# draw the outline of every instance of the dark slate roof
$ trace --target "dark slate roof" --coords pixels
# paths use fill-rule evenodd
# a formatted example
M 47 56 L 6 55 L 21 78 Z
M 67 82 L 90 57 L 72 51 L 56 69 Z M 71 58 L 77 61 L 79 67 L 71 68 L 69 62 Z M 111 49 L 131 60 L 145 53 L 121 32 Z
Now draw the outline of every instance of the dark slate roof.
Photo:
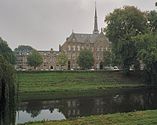
M 72 33 L 68 39 L 68 41 L 73 41 L 74 39 L 74 42 L 78 42 L 83 43 L 87 42 L 94 43 L 99 34 L 82 34 L 76 33 Z

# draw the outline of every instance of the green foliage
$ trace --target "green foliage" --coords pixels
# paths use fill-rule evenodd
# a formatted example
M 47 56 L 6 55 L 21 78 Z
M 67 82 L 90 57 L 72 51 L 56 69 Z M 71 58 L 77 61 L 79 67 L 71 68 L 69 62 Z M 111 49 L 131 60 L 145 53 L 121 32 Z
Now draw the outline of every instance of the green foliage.
M 61 66 L 61 69 L 63 65 L 64 66 L 67 64 L 68 58 L 64 52 L 61 52 L 57 57 L 57 64 Z
M 94 58 L 92 52 L 89 50 L 84 50 L 80 51 L 80 54 L 79 54 L 77 62 L 82 69 L 88 69 L 92 68 L 92 67 L 94 63 Z
M 4 41 L 1 37 L 0 39 L 0 55 L 4 57 L 4 59 L 8 61 L 9 63 L 14 64 L 15 64 L 15 56 L 11 49 L 9 47 L 6 41 Z
M 8 83 L 8 84 L 13 82 L 14 80 L 14 70 L 13 66 L 6 61 L 3 56 L 0 56 L 0 80 L 4 79 L 3 80 L 6 82 L 4 83 Z
M 143 86 L 143 85 L 139 78 L 135 78 L 139 75 L 135 75 L 132 77 L 124 77 L 123 73 L 119 72 L 111 72 L 85 71 L 54 71 L 50 72 L 18 72 L 18 76 L 19 86 L 20 97 L 25 100 L 28 99 L 28 100 L 35 99 L 46 99 L 70 97 L 85 96 L 89 96 L 102 94 L 104 93 L 104 89 L 108 88 L 135 87 Z
M 137 50 L 134 42 L 131 38 L 136 35 L 145 33 L 147 28 L 147 22 L 144 13 L 143 13 L 139 10 L 136 8 L 132 6 L 126 6 L 120 9 L 115 9 L 113 13 L 111 13 L 107 16 L 105 20 L 107 24 L 106 33 L 107 36 L 112 43 L 113 47 L 113 52 L 115 55 L 117 60 L 122 62 L 120 62 L 123 67 L 125 72 L 128 73 L 129 71 L 130 66 L 134 64 L 134 63 L 137 59 Z
M 115 56 L 114 55 L 111 51 L 104 51 L 103 58 L 104 67 L 105 66 L 115 65 L 114 64 Z
M 146 29 L 146 18 L 144 17 L 144 13 L 143 13 L 139 10 L 136 8 L 132 6 L 126 6 L 120 9 L 115 9 L 113 13 L 111 13 L 107 16 L 105 20 L 107 24 L 107 26 L 106 33 L 108 37 L 111 42 L 116 43 L 120 42 L 121 40 L 125 40 L 130 38 L 132 36 L 136 36 L 138 34 L 144 33 Z
M 30 46 L 25 45 L 22 45 L 18 46 L 18 48 L 15 48 L 14 52 L 16 53 L 21 52 L 32 52 L 30 51 L 35 50 Z
M 0 90 L 1 88 L 0 93 L 0 95 L 4 94 L 2 95 L 6 98 L 8 98 L 14 94 L 15 88 L 14 81 L 15 83 L 15 71 L 13 66 L 5 60 L 3 56 L 0 56 Z
M 148 22 L 147 26 L 148 24 L 148 30 L 152 32 L 156 32 L 157 30 L 157 12 L 155 11 L 149 11 L 151 12 L 147 12 L 146 15 Z
M 145 78 L 146 82 L 152 85 L 157 83 L 157 38 L 156 34 L 157 30 L 157 12 L 155 11 L 151 11 L 146 13 L 147 23 L 147 33 L 143 35 L 139 35 L 135 37 L 131 38 L 135 41 L 138 53 L 137 57 L 141 60 L 144 65 L 145 74 Z
M 34 50 L 28 55 L 27 59 L 28 63 L 28 65 L 35 67 L 33 68 L 36 69 L 36 67 L 41 65 L 43 63 L 43 59 L 39 52 L 38 52 L 35 50 Z
M 0 38 L 0 102 L 4 102 L 2 101 L 6 100 L 4 101 L 9 102 L 13 97 L 15 93 L 15 84 L 14 86 L 15 79 L 15 75 L 14 66 L 13 68 L 12 64 L 15 64 L 15 56 L 11 49 L 9 47 L 6 41 L 5 41 Z
M 138 56 L 140 60 L 144 63 L 145 67 L 144 67 L 147 74 L 146 73 L 147 78 L 147 82 L 151 83 L 152 84 L 156 84 L 157 82 L 157 38 L 156 34 L 146 34 L 144 35 L 140 35 L 134 38 L 134 39 L 136 42 L 136 46 L 138 49 Z

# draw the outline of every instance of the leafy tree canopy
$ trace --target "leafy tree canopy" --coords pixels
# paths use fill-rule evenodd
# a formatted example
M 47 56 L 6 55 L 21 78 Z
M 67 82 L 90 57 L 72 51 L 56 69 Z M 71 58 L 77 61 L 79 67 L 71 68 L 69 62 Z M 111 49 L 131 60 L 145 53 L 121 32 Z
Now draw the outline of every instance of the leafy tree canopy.
M 12 65 L 6 61 L 4 57 L 0 55 L 0 80 L 2 80 L 2 79 L 7 83 L 9 83 L 13 81 L 14 80 L 14 76 L 13 72 L 14 74 L 14 69 Z
M 4 98 L 9 98 L 11 95 L 12 97 L 15 91 L 15 83 L 14 85 L 15 77 L 15 72 L 14 68 L 9 62 L 4 59 L 4 57 L 0 55 L 0 96 L 4 95 L 3 99 Z M 0 98 L 1 100 L 1 96 Z M 6 97 L 7 96 L 9 97 Z
M 4 41 L 1 37 L 0 40 L 0 55 L 4 57 L 4 59 L 8 61 L 9 63 L 14 64 L 15 64 L 15 59 L 16 61 L 15 56 L 13 52 L 9 47 L 6 41 Z
M 89 50 L 84 50 L 80 51 L 80 54 L 79 54 L 77 62 L 78 62 L 79 66 L 83 69 L 88 69 L 92 68 L 92 67 L 94 63 L 94 58 L 92 52 Z
M 145 82 L 148 82 L 152 84 L 156 84 L 157 82 L 157 38 L 156 34 L 152 33 L 153 34 L 148 33 L 150 34 L 140 35 L 135 37 L 134 39 L 136 42 L 136 46 L 138 49 L 138 56 L 141 61 L 142 59 L 142 63 L 144 63 L 144 68 L 147 74 L 146 75 L 147 81 Z
M 110 13 L 108 16 L 107 15 L 105 20 L 107 24 L 106 34 L 111 42 L 113 43 L 117 43 L 122 41 L 120 40 L 127 40 L 132 36 L 136 36 L 138 34 L 145 33 L 146 29 L 146 27 L 147 21 L 145 17 L 145 13 L 142 12 L 133 6 L 124 6 L 124 7 L 119 9 L 115 9 L 113 13 Z
M 149 11 L 151 12 L 146 12 L 146 16 L 148 21 L 147 24 L 148 22 L 148 30 L 151 32 L 157 32 L 157 12 L 155 11 Z
M 121 61 L 121 65 L 122 65 L 125 72 L 128 73 L 131 65 L 133 65 L 135 61 L 136 63 L 137 57 L 137 49 L 136 49 L 134 41 L 132 41 L 132 37 L 137 35 L 140 34 L 145 34 L 143 33 L 147 32 L 147 21 L 145 17 L 145 13 L 142 12 L 136 8 L 132 6 L 126 6 L 124 7 L 119 9 L 115 9 L 114 12 L 110 13 L 106 18 L 105 20 L 107 24 L 106 33 L 107 36 L 112 43 L 113 51 L 113 52 L 118 60 Z
M 104 65 L 107 66 L 112 65 L 112 59 L 113 61 L 112 54 L 110 51 L 104 51 L 104 52 L 103 56 L 104 54 L 103 59 Z
M 31 46 L 23 45 L 19 45 L 17 49 L 16 47 L 14 51 L 17 52 L 32 52 L 30 51 L 34 50 Z
M 28 65 L 35 67 L 33 68 L 36 69 L 36 67 L 41 65 L 43 63 L 43 59 L 39 52 L 35 50 L 34 50 L 28 55 L 27 59 Z
M 64 52 L 61 52 L 57 57 L 57 64 L 61 66 L 61 67 L 66 65 L 68 60 L 68 58 Z

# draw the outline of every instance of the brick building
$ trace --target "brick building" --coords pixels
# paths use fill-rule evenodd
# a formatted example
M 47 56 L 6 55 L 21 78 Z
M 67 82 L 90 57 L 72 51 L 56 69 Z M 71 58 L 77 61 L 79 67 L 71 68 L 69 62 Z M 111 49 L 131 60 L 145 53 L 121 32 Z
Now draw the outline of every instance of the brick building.
M 103 69 L 103 57 L 104 51 L 109 51 L 111 47 L 111 44 L 105 35 L 103 31 L 103 28 L 99 34 L 97 19 L 97 11 L 95 6 L 94 26 L 94 29 L 92 34 L 88 34 L 76 33 L 72 32 L 72 33 L 66 40 L 63 44 L 59 46 L 59 51 L 37 51 L 42 55 L 43 59 L 43 62 L 41 66 L 37 67 L 38 70 L 55 70 L 59 69 L 59 67 L 56 60 L 59 53 L 63 51 L 67 55 L 68 59 L 67 65 L 63 68 L 66 69 L 78 69 L 80 68 L 77 63 L 77 59 L 81 50 L 87 49 L 92 51 L 94 59 L 94 63 L 93 68 L 96 69 Z M 24 49 L 15 53 L 16 55 L 17 60 L 16 69 L 22 69 L 26 70 L 33 69 L 27 63 L 27 58 L 31 51 L 31 50 L 29 47 L 28 49 Z
M 59 51 L 53 51 L 49 50 L 51 51 L 38 51 L 41 55 L 43 58 L 43 62 L 38 68 L 37 66 L 37 70 L 57 70 L 58 68 L 56 61 L 57 56 L 59 53 Z M 31 50 L 26 50 L 28 51 L 23 51 L 17 52 L 15 53 L 16 57 L 16 69 L 23 70 L 30 70 L 34 68 L 32 67 L 30 67 L 27 63 L 27 58 L 28 56 L 31 52 Z
M 94 60 L 94 64 L 93 68 L 96 69 L 103 69 L 103 57 L 104 51 L 108 51 L 110 49 L 111 45 L 111 44 L 105 35 L 103 31 L 103 29 L 102 28 L 100 33 L 99 33 L 97 21 L 97 11 L 95 7 L 94 27 L 94 29 L 92 34 L 88 34 L 76 33 L 72 32 L 72 33 L 66 40 L 62 46 L 60 46 L 60 51 L 64 51 L 68 57 L 68 60 L 67 69 L 78 69 L 79 67 L 77 63 L 77 59 L 81 50 L 87 49 L 92 51 L 93 52 Z

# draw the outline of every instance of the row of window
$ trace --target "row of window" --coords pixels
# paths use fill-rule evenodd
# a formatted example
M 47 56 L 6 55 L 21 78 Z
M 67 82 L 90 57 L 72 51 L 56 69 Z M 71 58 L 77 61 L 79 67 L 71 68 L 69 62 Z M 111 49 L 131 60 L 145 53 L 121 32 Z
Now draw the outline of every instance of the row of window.
M 69 44 L 68 48 L 68 51 L 72 51 L 70 50 L 77 51 L 75 50 L 80 51 L 81 48 L 82 50 L 84 49 L 86 48 L 84 46 L 80 47 L 81 46 L 71 46 Z M 102 51 L 106 50 L 107 52 L 108 48 L 107 47 L 105 48 L 101 47 L 96 49 L 98 51 Z M 92 48 L 91 48 L 93 52 L 94 50 L 93 46 Z M 90 49 L 90 47 L 86 47 L 87 48 L 86 49 Z

